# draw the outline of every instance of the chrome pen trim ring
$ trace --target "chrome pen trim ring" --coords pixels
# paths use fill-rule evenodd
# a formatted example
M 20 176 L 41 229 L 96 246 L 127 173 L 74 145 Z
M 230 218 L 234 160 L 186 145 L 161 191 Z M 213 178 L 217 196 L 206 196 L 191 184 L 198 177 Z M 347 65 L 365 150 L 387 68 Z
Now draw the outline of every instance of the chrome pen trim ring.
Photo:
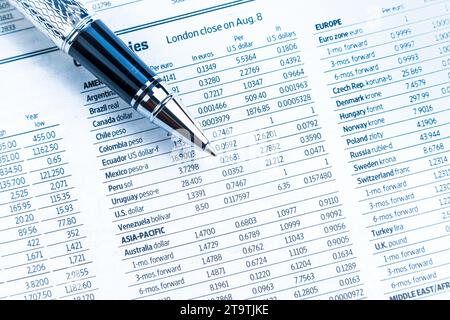
M 143 94 L 149 91 L 151 91 L 152 88 L 150 87 L 155 86 L 155 83 L 158 83 L 162 81 L 160 78 L 155 78 L 155 79 L 147 81 L 136 93 L 134 97 L 132 99 L 130 103 L 133 108 L 136 109 L 143 98 Z
M 157 105 L 153 111 L 153 119 L 156 118 L 159 113 L 160 112 L 161 112 L 167 103 L 171 101 L 174 97 L 174 95 L 172 94 L 170 94 Z
M 95 20 L 92 16 L 86 16 L 86 17 L 82 19 L 66 37 L 61 45 L 61 50 L 67 53 L 69 52 L 70 48 L 78 35 L 81 32 L 87 27 Z
M 168 95 L 152 110 L 151 111 L 143 106 L 142 103 L 139 103 L 136 108 L 136 112 L 137 111 L 142 115 L 147 118 L 152 122 L 153 122 L 158 115 L 164 108 L 168 102 L 169 102 L 174 98 L 174 94 L 169 94 L 171 95 Z M 141 100 L 140 102 L 147 102 L 150 98 L 150 97 L 147 93 Z

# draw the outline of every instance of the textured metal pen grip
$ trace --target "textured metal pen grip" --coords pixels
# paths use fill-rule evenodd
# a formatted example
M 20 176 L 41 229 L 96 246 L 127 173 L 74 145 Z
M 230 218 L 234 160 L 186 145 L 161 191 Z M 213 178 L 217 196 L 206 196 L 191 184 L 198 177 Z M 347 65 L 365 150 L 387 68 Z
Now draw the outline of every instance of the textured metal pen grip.
M 72 41 L 80 31 L 93 20 L 84 6 L 79 2 L 75 0 L 10 0 L 22 14 L 24 14 L 37 28 L 43 32 L 61 49 L 68 52 Z

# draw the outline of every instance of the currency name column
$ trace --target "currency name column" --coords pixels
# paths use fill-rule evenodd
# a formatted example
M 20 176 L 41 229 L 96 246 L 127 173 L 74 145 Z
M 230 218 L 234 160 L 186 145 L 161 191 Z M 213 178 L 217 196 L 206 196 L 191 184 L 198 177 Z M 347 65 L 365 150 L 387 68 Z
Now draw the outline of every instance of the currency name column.
M 449 48 L 448 44 L 450 20 L 447 3 L 427 4 L 412 2 L 407 5 L 377 8 L 376 16 L 358 24 L 344 18 L 325 23 L 316 23 L 318 47 L 321 51 L 328 83 L 329 92 L 340 128 L 343 147 L 346 151 L 348 165 L 347 169 L 352 178 L 353 187 L 358 192 L 359 209 L 365 220 L 378 278 L 381 284 L 381 295 L 390 299 L 403 299 L 424 298 L 447 292 L 450 288 L 448 280 L 449 192 L 450 171 L 448 163 L 449 113 Z

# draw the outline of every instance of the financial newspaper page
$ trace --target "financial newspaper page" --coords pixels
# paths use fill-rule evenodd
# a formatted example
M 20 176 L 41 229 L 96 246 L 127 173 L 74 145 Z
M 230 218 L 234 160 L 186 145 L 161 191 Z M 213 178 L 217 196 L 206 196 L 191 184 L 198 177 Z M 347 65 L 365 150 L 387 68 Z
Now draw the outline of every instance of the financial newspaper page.
M 238 1 L 160 0 L 88 0 L 83 2 L 168 83 L 211 140 L 217 158 L 187 146 L 141 116 L 78 63 L 60 51 L 5 0 L 0 0 L 0 299 L 359 299 L 450 299 L 450 167 L 448 162 L 450 145 L 450 26 L 449 1 L 310 1 L 306 7 L 297 1 L 242 0 Z

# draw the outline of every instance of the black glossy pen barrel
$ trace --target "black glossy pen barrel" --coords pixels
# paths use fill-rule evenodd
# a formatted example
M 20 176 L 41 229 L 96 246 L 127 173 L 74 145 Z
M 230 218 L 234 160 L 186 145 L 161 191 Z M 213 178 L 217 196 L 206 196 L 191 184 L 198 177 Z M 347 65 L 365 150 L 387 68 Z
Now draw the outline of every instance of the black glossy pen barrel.
M 156 74 L 133 52 L 100 20 L 96 20 L 78 34 L 68 53 L 76 60 L 88 70 L 95 75 L 127 102 L 130 103 L 137 93 L 148 81 L 152 81 L 156 78 Z

